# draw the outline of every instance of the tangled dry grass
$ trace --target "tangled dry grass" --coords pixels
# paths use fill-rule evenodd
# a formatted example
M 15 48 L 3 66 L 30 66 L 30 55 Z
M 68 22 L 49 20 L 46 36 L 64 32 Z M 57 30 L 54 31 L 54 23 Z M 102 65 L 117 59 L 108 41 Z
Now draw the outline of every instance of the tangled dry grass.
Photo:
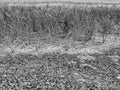
M 5 6 L 0 8 L 0 38 L 1 42 L 0 49 L 0 90 L 119 90 L 120 86 L 120 40 L 119 33 L 120 21 L 119 8 L 111 7 L 110 8 L 106 7 L 99 7 L 95 8 L 91 7 L 92 8 L 86 6 L 84 7 L 77 6 L 73 7 L 59 6 L 51 6 L 47 5 L 43 7 L 30 6 L 26 7 L 27 6 Z

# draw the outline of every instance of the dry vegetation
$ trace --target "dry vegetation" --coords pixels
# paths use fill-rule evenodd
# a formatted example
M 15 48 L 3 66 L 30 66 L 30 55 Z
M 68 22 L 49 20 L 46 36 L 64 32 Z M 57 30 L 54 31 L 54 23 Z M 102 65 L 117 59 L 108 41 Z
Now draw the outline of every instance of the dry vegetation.
M 119 52 L 120 54 L 119 48 L 117 48 L 103 54 L 91 54 L 90 56 L 96 58 L 94 59 L 88 60 L 90 59 L 77 58 L 78 54 L 70 55 L 72 54 L 49 53 L 44 54 L 41 56 L 37 56 L 29 54 L 19 54 L 13 57 L 13 56 L 9 54 L 5 57 L 0 58 L 0 86 L 1 90 L 49 90 L 119 90 L 120 86 L 120 81 L 119 77 L 120 71 L 120 63 L 119 56 L 120 58 Z M 113 54 L 113 56 L 118 55 L 118 58 L 115 62 L 113 58 L 108 57 Z
M 3 42 L 6 37 L 10 37 L 9 38 L 11 41 L 12 42 L 17 39 L 30 42 L 34 41 L 38 41 L 44 39 L 52 39 L 50 40 L 57 39 L 72 39 L 78 41 L 83 41 L 87 42 L 87 41 L 91 40 L 92 36 L 93 36 L 99 33 L 100 34 L 103 36 L 103 43 L 105 40 L 106 35 L 111 34 L 115 34 L 119 35 L 119 26 L 120 16 L 119 14 L 120 10 L 119 8 L 111 7 L 112 8 L 104 7 L 90 8 L 78 6 L 69 7 L 63 6 L 51 6 L 47 5 L 42 7 L 28 6 L 4 6 L 0 8 L 0 38 L 1 40 L 0 41 Z
M 76 53 L 70 54 L 57 52 L 49 53 L 46 52 L 40 55 L 20 53 L 13 55 L 12 53 L 8 53 L 4 56 L 0 57 L 0 90 L 119 90 L 120 88 L 120 48 L 116 47 L 102 53 Z M 94 7 L 88 8 L 87 5 L 85 7 L 77 6 L 70 7 L 62 6 L 51 6 L 47 5 L 45 6 L 38 6 L 40 7 L 32 6 L 5 6 L 0 8 L 0 38 L 1 44 L 9 46 L 13 53 L 15 48 L 21 44 L 30 45 L 35 43 L 37 47 L 36 50 L 37 50 L 46 44 L 43 43 L 53 43 L 64 44 L 64 41 L 73 41 L 79 42 L 83 42 L 84 45 L 90 41 L 92 41 L 94 36 L 98 35 L 102 36 L 102 43 L 105 48 L 105 41 L 107 36 L 112 35 L 118 37 L 120 32 L 120 9 L 113 7 L 110 8 L 106 7 Z M 67 49 L 69 43 L 67 43 L 65 47 Z M 50 48 L 54 48 L 54 44 L 53 47 L 51 46 Z M 48 49 L 49 52 L 52 50 Z M 93 51 L 89 49 L 90 52 Z M 97 45 L 96 48 L 97 50 Z

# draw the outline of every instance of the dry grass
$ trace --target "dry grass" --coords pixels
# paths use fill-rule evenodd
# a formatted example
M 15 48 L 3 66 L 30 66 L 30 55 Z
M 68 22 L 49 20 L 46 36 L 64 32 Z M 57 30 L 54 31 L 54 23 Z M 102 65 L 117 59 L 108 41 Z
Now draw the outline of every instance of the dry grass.
M 47 89 L 54 90 L 80 90 L 78 89 L 85 90 L 94 90 L 95 88 L 98 90 L 114 90 L 119 90 L 119 86 L 120 80 L 119 81 L 120 65 L 120 59 L 119 61 L 120 53 L 120 44 L 119 29 L 120 23 L 119 14 L 120 10 L 115 8 L 107 8 L 103 7 L 99 8 L 84 8 L 80 9 L 77 7 L 61 7 L 55 6 L 47 7 L 49 6 L 43 7 L 24 7 L 26 6 L 20 7 L 21 6 L 15 7 L 5 7 L 0 8 L 1 12 L 0 13 L 0 21 L 0 32 L 2 36 L 1 38 L 0 53 L 0 90 L 5 90 L 9 88 L 17 90 L 49 90 Z
M 97 2 L 98 4 L 98 2 L 101 3 L 118 3 L 120 1 L 118 0 L 109 0 L 111 1 L 107 0 L 83 0 L 85 1 L 79 0 L 74 0 L 74 2 Z M 4 3 L 5 2 L 42 2 L 43 0 L 31 0 L 32 1 L 26 0 L 19 0 L 21 1 L 15 0 L 3 0 Z M 47 1 L 48 2 L 57 2 L 66 1 L 73 2 L 72 0 L 44 0 L 45 2 Z M 2 0 L 1 0 L 1 1 L 2 1 Z

